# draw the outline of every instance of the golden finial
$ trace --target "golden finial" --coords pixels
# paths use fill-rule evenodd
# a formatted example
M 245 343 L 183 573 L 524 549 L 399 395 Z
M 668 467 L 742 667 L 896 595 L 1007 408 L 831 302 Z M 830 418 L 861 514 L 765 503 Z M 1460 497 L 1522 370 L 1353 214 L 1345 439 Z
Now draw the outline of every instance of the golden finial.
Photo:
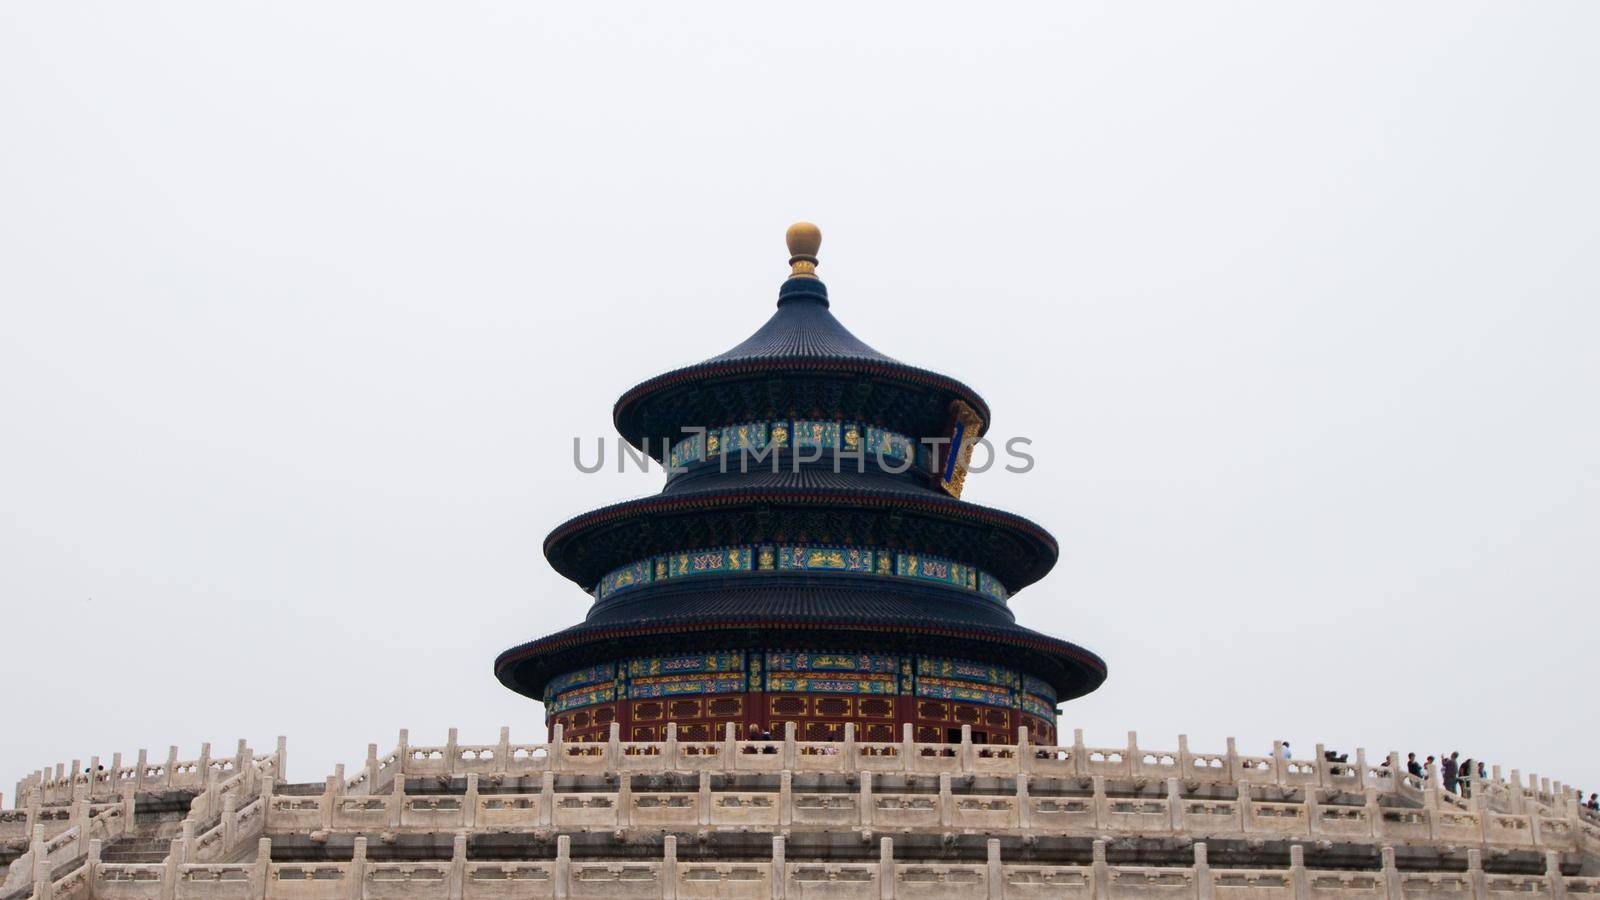
M 820 229 L 815 225 L 808 222 L 799 222 L 790 226 L 786 233 L 786 241 L 790 255 L 791 273 L 789 278 L 817 278 L 815 272 L 818 262 L 816 255 L 820 247 L 821 237 Z

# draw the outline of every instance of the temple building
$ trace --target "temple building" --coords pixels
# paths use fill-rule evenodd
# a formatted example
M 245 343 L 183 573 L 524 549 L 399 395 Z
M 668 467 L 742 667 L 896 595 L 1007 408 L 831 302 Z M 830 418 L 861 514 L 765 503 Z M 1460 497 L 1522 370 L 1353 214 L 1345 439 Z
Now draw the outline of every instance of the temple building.
M 612 413 L 621 437 L 669 471 L 662 493 L 578 515 L 553 530 L 543 547 L 550 564 L 594 598 L 584 622 L 506 651 L 495 662 L 496 675 L 508 688 L 544 703 L 548 726 L 561 725 L 567 740 L 602 740 L 616 722 L 627 741 L 662 740 L 671 721 L 683 740 L 721 738 L 730 722 L 740 737 L 796 726 L 801 740 L 840 740 L 849 722 L 864 741 L 895 741 L 909 722 L 918 741 L 958 743 L 964 725 L 977 743 L 1013 744 L 1023 726 L 1039 741 L 1055 738 L 1057 704 L 1096 690 L 1107 674 L 1103 660 L 1080 646 L 1019 626 L 1009 606 L 1012 596 L 1045 576 L 1058 558 L 1056 540 L 1025 518 L 960 499 L 973 448 L 990 426 L 990 407 L 962 381 L 892 359 L 857 339 L 831 313 L 827 287 L 815 274 L 821 232 L 802 222 L 787 231 L 792 272 L 779 288 L 776 311 L 751 337 L 721 355 L 646 380 L 622 394 Z

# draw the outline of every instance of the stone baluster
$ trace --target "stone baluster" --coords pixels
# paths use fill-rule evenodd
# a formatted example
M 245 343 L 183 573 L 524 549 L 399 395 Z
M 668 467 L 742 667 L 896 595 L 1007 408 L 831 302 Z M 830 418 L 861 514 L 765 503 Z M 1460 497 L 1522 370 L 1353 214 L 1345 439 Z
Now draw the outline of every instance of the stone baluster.
M 1005 888 L 1004 873 L 1001 855 L 1001 845 L 999 839 L 991 838 L 986 841 L 986 875 L 987 897 L 997 899 L 1003 897 Z
M 79 777 L 81 773 L 81 762 L 77 759 L 72 759 L 68 776 L 68 797 L 69 803 L 76 803 L 82 792 L 79 783 Z
M 1238 811 L 1241 830 L 1247 833 L 1255 829 L 1252 788 L 1249 783 L 1240 781 L 1236 786 Z
M 1310 883 L 1304 859 L 1304 847 L 1298 844 L 1290 846 L 1290 874 L 1295 900 L 1309 900 L 1310 890 Z
M 455 833 L 452 845 L 452 854 L 449 873 L 448 895 L 450 900 L 464 900 L 467 870 L 467 853 L 468 833 L 464 829 Z
M 102 861 L 103 843 L 102 839 L 94 839 L 89 841 L 84 866 L 85 870 L 86 882 L 89 886 L 89 896 L 93 896 Z
M 346 900 L 361 900 L 363 895 L 366 873 L 368 846 L 367 837 L 358 835 L 354 840 L 351 862 L 348 868 L 346 883 Z
M 1368 785 L 1368 760 L 1365 748 L 1358 747 L 1356 753 L 1356 790 L 1365 791 Z
M 732 722 L 725 723 L 722 752 L 722 766 L 725 771 L 734 771 L 738 765 L 738 753 L 736 724 Z
M 560 770 L 566 767 L 566 759 L 564 749 L 564 726 L 558 722 L 552 729 L 552 737 L 549 752 L 550 759 L 549 764 L 553 769 Z
M 1197 900 L 1212 900 L 1214 885 L 1214 880 L 1208 860 L 1207 846 L 1205 842 L 1197 842 L 1193 845 L 1194 863 L 1193 869 Z
M 333 826 L 338 793 L 342 786 L 343 779 L 342 773 L 337 773 L 325 779 L 324 790 L 320 806 L 321 818 L 321 828 L 330 830 Z
M 237 836 L 238 816 L 237 809 L 238 797 L 236 793 L 231 792 L 223 796 L 220 821 L 223 831 L 223 842 L 218 854 L 226 854 L 233 846 Z
M 711 824 L 713 812 L 712 774 L 707 770 L 699 770 L 698 775 L 697 791 L 698 823 L 703 826 Z
M 366 788 L 362 793 L 369 795 L 376 794 L 379 790 L 379 771 L 380 765 L 378 757 L 378 745 L 370 742 L 367 747 L 366 772 Z
M 1127 746 L 1124 758 L 1127 774 L 1131 777 L 1137 777 L 1141 775 L 1142 764 L 1141 753 L 1138 747 L 1137 732 L 1130 730 L 1127 735 Z
M 1331 784 L 1330 780 L 1332 776 L 1331 769 L 1332 765 L 1327 761 L 1325 744 L 1317 743 L 1314 748 L 1315 756 L 1313 762 L 1317 776 L 1317 784 L 1322 787 L 1327 787 Z
M 35 859 L 34 868 L 34 879 L 33 892 L 31 900 L 53 900 L 53 882 L 54 864 L 46 858 Z
M 675 835 L 669 834 L 663 838 L 663 855 L 660 876 L 663 900 L 677 900 L 678 872 L 677 847 L 677 839 Z
M 770 878 L 772 900 L 786 900 L 787 894 L 787 873 L 785 847 L 785 841 L 783 835 L 774 835 L 772 839 L 772 852 Z
M 874 824 L 875 806 L 875 801 L 873 797 L 873 788 L 874 774 L 869 770 L 860 773 L 858 805 L 859 821 L 862 826 L 870 827 Z
M 797 761 L 796 735 L 797 723 L 791 721 L 785 723 L 781 765 L 785 769 L 792 769 L 796 767 Z
M 1192 770 L 1192 758 L 1189 747 L 1187 734 L 1179 734 L 1178 739 L 1177 769 L 1178 775 L 1187 777 Z
M 1370 836 L 1375 840 L 1379 838 L 1382 832 L 1382 810 L 1379 800 L 1379 791 L 1375 788 L 1368 788 L 1365 793 L 1364 811 Z
M 1226 764 L 1230 780 L 1241 781 L 1241 770 L 1237 751 L 1236 738 L 1229 736 L 1226 740 Z
M 1395 862 L 1395 851 L 1393 847 L 1386 845 L 1381 848 L 1382 873 L 1387 900 L 1404 900 L 1404 895 L 1401 876 Z
M 896 880 L 892 838 L 885 836 L 880 839 L 880 852 L 878 872 L 879 894 L 881 900 L 893 900 L 895 894 Z
M 666 728 L 666 736 L 663 757 L 663 764 L 666 771 L 676 771 L 679 767 L 678 731 L 676 722 L 669 722 Z
M 175 744 L 169 747 L 169 752 L 164 772 L 165 776 L 162 787 L 170 791 L 175 786 L 176 772 L 178 761 L 178 748 Z
M 499 737 L 495 752 L 494 771 L 509 771 L 511 749 L 510 726 L 502 726 L 499 731 Z
M 914 771 L 916 767 L 915 761 L 916 755 L 914 736 L 914 729 L 912 723 L 903 723 L 902 730 L 901 762 L 903 770 L 908 775 Z
M 1029 775 L 1025 773 L 1019 773 L 1016 778 L 1016 794 L 1015 798 L 1017 827 L 1025 829 L 1032 827 L 1032 819 L 1031 798 L 1029 790 Z
M 556 774 L 548 770 L 542 773 L 538 818 L 539 825 L 547 827 L 553 825 L 555 805 L 555 784 Z
M 392 782 L 387 811 L 390 828 L 400 828 L 403 824 L 407 800 L 405 792 L 406 786 L 406 779 L 403 773 L 396 773 Z
M 100 757 L 92 755 L 87 771 L 86 797 L 92 800 L 94 796 L 97 783 L 100 777 Z
M 1111 895 L 1110 874 L 1107 859 L 1107 842 L 1101 838 L 1093 841 L 1092 847 L 1091 878 L 1092 897 L 1096 900 L 1108 900 Z
M 1467 874 L 1473 900 L 1488 900 L 1487 880 L 1482 865 L 1482 849 L 1473 848 L 1468 850 Z
M 272 770 L 272 778 L 278 784 L 287 783 L 287 737 L 281 735 L 276 737 L 276 745 Z
M 953 825 L 954 811 L 954 803 L 953 799 L 950 773 L 939 773 L 938 778 L 938 808 L 940 824 L 947 827 Z
M 468 773 L 466 780 L 466 789 L 463 801 L 463 823 L 467 828 L 475 827 L 478 813 L 480 796 L 479 773 Z M 627 781 L 626 775 L 623 779 L 624 790 L 619 795 L 625 793 Z M 619 796 L 619 808 L 621 801 L 625 797 Z
M 204 785 L 209 785 L 209 776 L 211 772 L 211 744 L 208 742 L 203 742 L 201 746 L 198 762 L 198 772 L 201 784 Z
M 970 772 L 974 766 L 974 750 L 972 740 L 972 729 L 970 724 L 962 724 L 960 732 L 961 736 L 959 748 L 958 763 L 963 771 Z
M 1031 735 L 1027 725 L 1018 726 L 1017 753 L 1017 770 L 1019 774 L 1032 772 L 1032 762 L 1035 752 L 1031 745 Z
M 1109 810 L 1105 787 L 1105 777 L 1101 775 L 1093 775 L 1091 779 L 1095 826 L 1100 829 L 1110 825 Z
M 620 744 L 620 722 L 611 722 L 608 729 L 607 744 L 605 752 L 606 756 L 606 765 L 613 771 L 621 771 L 624 767 L 624 760 Z
M 1304 788 L 1304 803 L 1308 834 L 1313 837 L 1317 836 L 1320 830 L 1318 799 L 1318 789 L 1307 784 Z
M 394 777 L 399 780 L 403 780 L 403 777 L 408 770 L 410 762 L 409 729 L 401 728 L 398 733 L 396 756 L 396 771 Z
M 618 776 L 618 785 L 615 804 L 615 825 L 620 828 L 625 828 L 631 825 L 632 802 L 631 789 L 632 776 L 626 772 L 620 772 Z
M 843 756 L 843 771 L 850 773 L 858 770 L 858 756 L 856 744 L 857 739 L 856 726 L 854 722 L 847 722 L 844 727 L 843 745 L 841 749 Z
M 1168 777 L 1166 781 L 1167 798 L 1169 810 L 1169 826 L 1172 832 L 1181 834 L 1185 829 L 1185 822 L 1180 779 L 1176 777 Z
M 1568 893 L 1565 877 L 1560 869 L 1560 853 L 1552 850 L 1547 852 L 1545 856 L 1546 864 L 1546 873 L 1551 900 L 1566 900 Z
M 780 826 L 786 827 L 792 824 L 793 812 L 793 773 L 786 768 L 780 774 L 779 821 Z
M 447 734 L 447 741 L 445 751 L 446 774 L 454 775 L 459 767 L 459 756 L 458 727 L 449 727 Z
M 555 874 L 553 887 L 555 900 L 566 900 L 570 896 L 571 874 L 570 845 L 570 836 L 563 834 L 557 837 L 557 853 L 555 863 Z
M 1274 783 L 1280 785 L 1286 783 L 1286 776 L 1281 741 L 1276 739 L 1272 742 L 1272 753 L 1271 770 Z

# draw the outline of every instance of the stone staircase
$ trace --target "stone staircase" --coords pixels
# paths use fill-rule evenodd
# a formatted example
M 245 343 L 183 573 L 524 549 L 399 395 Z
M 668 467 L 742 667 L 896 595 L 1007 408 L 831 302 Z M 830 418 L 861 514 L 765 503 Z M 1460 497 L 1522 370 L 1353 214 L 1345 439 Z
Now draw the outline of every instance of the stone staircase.
M 142 794 L 135 797 L 135 812 L 131 832 L 102 848 L 102 861 L 109 863 L 161 863 L 171 851 L 171 842 L 181 834 L 182 822 L 198 792 L 181 790 L 160 793 Z

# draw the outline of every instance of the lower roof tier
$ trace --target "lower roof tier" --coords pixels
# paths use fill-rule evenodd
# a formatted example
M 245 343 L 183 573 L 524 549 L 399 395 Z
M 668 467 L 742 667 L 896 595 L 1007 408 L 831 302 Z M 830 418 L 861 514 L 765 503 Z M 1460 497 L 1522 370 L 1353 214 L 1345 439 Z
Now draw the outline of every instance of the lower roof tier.
M 626 602 L 600 603 L 581 624 L 507 650 L 495 662 L 496 676 L 511 690 L 542 701 L 552 680 L 586 667 L 660 653 L 669 646 L 673 652 L 830 648 L 897 654 L 925 654 L 1006 666 L 1050 685 L 1059 700 L 1069 700 L 1094 690 L 1106 679 L 1106 665 L 1098 656 L 1079 646 L 1016 625 L 1001 606 L 948 589 L 852 583 L 850 579 L 792 578 L 774 576 L 764 579 L 726 580 L 689 589 L 657 588 Z

